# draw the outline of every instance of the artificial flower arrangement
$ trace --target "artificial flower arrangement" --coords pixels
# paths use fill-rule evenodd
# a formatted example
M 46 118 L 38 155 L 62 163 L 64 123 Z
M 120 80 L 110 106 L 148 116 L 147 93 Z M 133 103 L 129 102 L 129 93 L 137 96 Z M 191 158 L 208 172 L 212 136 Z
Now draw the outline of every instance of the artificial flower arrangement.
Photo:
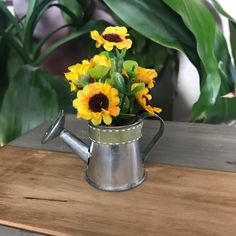
M 70 84 L 71 91 L 77 93 L 76 97 L 73 101 L 73 105 L 77 110 L 77 118 L 82 118 L 90 121 L 96 126 L 101 124 L 110 125 L 121 125 L 134 120 L 143 110 L 147 111 L 151 116 L 161 112 L 160 108 L 152 106 L 151 101 L 152 97 L 148 92 L 154 85 L 154 80 L 157 76 L 157 72 L 153 69 L 147 69 L 139 66 L 137 62 L 133 60 L 125 60 L 126 50 L 130 49 L 132 45 L 132 40 L 126 37 L 129 37 L 126 27 L 109 26 L 100 34 L 95 30 L 90 32 L 92 39 L 96 41 L 96 48 L 103 46 L 105 50 L 100 53 L 89 60 L 84 60 L 80 63 L 73 65 L 68 68 L 69 72 L 65 73 L 65 77 Z

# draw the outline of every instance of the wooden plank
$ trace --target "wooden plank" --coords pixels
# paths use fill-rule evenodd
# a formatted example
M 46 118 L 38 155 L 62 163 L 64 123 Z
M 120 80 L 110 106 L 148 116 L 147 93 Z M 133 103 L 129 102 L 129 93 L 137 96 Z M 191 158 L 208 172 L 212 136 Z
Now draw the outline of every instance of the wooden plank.
M 6 146 L 0 151 L 0 220 L 26 225 L 44 230 L 56 231 L 60 235 L 128 235 L 212 235 L 234 235 L 236 231 L 236 173 L 176 167 L 150 163 L 146 165 L 147 171 L 147 179 L 142 185 L 132 190 L 124 192 L 106 192 L 95 189 L 87 184 L 84 178 L 85 164 L 73 154 L 54 152 Z
M 150 155 L 149 162 L 154 162 L 158 163 L 175 165 L 189 167 L 212 169 L 236 172 L 236 128 L 225 125 L 214 125 L 177 122 L 166 122 L 166 127 L 165 132 L 161 140 L 154 148 Z M 46 122 L 37 128 L 10 143 L 9 145 L 26 147 L 30 147 L 38 149 L 59 151 L 66 152 L 72 152 L 59 138 L 48 143 L 43 146 L 40 141 L 45 131 L 49 126 L 51 122 Z M 73 115 L 67 115 L 66 123 L 66 127 L 78 136 L 82 138 L 86 143 L 89 143 L 87 132 L 87 121 L 77 120 Z M 158 121 L 147 120 L 143 129 L 143 137 L 141 140 L 141 146 L 144 147 L 154 134 L 155 131 L 158 126 Z

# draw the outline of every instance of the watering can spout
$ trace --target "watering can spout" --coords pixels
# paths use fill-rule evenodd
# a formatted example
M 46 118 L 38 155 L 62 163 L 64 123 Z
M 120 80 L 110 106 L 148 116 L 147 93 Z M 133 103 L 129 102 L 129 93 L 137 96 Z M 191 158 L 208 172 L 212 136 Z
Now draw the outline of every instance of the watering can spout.
M 52 125 L 48 128 L 43 137 L 41 142 L 44 144 L 53 139 L 57 137 L 61 138 L 76 154 L 78 154 L 81 159 L 87 163 L 90 157 L 90 154 L 88 146 L 80 139 L 73 134 L 71 132 L 64 128 L 65 119 L 65 115 L 63 110 L 60 112 L 55 120 Z

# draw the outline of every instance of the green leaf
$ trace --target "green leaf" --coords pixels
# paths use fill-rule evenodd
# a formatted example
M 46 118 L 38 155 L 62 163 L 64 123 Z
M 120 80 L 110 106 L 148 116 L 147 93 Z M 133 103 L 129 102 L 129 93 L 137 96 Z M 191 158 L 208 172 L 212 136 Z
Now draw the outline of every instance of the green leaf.
M 125 81 L 123 77 L 120 73 L 116 72 L 115 71 L 112 75 L 113 81 L 113 86 L 119 91 L 124 94 L 125 92 Z
M 127 73 L 130 78 L 132 78 L 136 76 L 137 74 L 138 63 L 135 61 L 131 60 L 127 60 L 123 62 L 123 67 L 124 69 Z
M 21 67 L 25 64 L 21 57 L 19 55 L 16 50 L 12 49 L 10 50 L 9 51 L 9 57 L 7 61 L 7 73 L 8 79 L 9 81 L 14 78 L 14 77 L 20 68 Z
M 59 3 L 61 3 L 56 5 L 60 8 L 61 8 L 63 17 L 67 23 L 74 23 L 76 22 L 77 24 L 82 22 L 82 19 L 84 15 L 84 12 L 82 7 L 79 2 L 80 1 L 73 0 L 75 1 L 67 0 L 59 0 Z M 64 11 L 63 11 L 63 7 L 68 9 Z
M 216 103 L 207 111 L 206 115 L 207 119 L 206 121 L 212 123 L 227 122 L 231 120 L 235 120 L 236 116 L 236 108 L 235 110 L 236 104 L 236 98 L 223 98 L 219 96 L 217 99 Z
M 58 105 L 58 109 L 60 110 L 64 110 L 66 114 L 67 113 L 74 113 L 75 111 L 75 110 L 72 105 L 72 100 L 75 98 L 76 94 L 77 93 L 71 93 L 70 88 L 70 86 L 67 80 L 62 76 L 54 76 L 52 86 L 56 93 L 57 97 Z M 51 76 L 51 74 L 48 75 Z M 50 77 L 49 80 L 51 80 Z M 47 78 L 46 76 L 45 78 Z
M 91 0 L 76 0 L 81 6 L 83 8 L 84 12 L 89 11 L 91 8 Z
M 20 38 L 22 37 L 22 31 L 16 17 L 12 15 L 10 11 L 8 9 L 3 1 L 0 1 L 0 10 L 9 20 L 15 27 L 16 31 Z
M 197 68 L 201 79 L 201 94 L 198 101 L 193 107 L 192 118 L 195 121 L 200 120 L 211 121 L 215 118 L 220 117 L 226 120 L 225 113 L 230 117 L 232 116 L 226 111 L 231 109 L 229 102 L 222 102 L 221 97 L 227 91 L 231 91 L 233 83 L 235 80 L 235 69 L 231 63 L 223 35 L 218 29 L 214 18 L 202 1 L 194 0 L 166 0 L 160 1 L 150 0 L 138 0 L 128 1 L 122 0 L 116 1 L 108 0 L 104 0 L 108 7 L 126 23 L 134 29 L 146 37 L 166 47 L 183 51 Z M 147 63 L 149 55 L 143 55 L 143 62 Z M 218 111 L 212 108 L 219 108 Z
M 117 1 L 111 0 L 104 0 L 107 6 L 123 21 L 138 32 L 144 36 L 164 46 L 169 48 L 173 48 L 185 52 L 195 66 L 199 67 L 199 59 L 196 52 L 195 40 L 192 34 L 184 24 L 180 16 L 176 13 L 162 1 L 152 0 L 131 0 L 133 1 L 121 0 Z
M 43 52 L 41 54 L 37 59 L 34 64 L 36 65 L 40 65 L 47 56 L 55 50 L 66 43 L 79 37 L 95 29 L 99 30 L 104 29 L 107 25 L 107 23 L 103 21 L 97 21 L 91 20 L 78 29 L 77 31 L 72 33 L 50 46 Z
M 65 25 L 64 25 L 58 28 L 51 32 L 40 40 L 35 47 L 33 51 L 34 51 L 33 54 L 33 58 L 35 59 L 37 55 L 38 55 L 40 51 L 42 46 L 52 37 L 54 36 L 54 34 L 67 27 L 71 25 L 67 24 Z
M 218 61 L 219 70 L 221 75 L 221 86 L 215 104 L 211 108 L 206 111 L 205 116 L 205 122 L 215 123 L 220 122 L 226 122 L 232 119 L 236 119 L 235 99 L 222 98 L 222 96 L 230 92 L 234 92 L 234 84 L 236 80 L 236 73 L 235 68 L 232 64 L 230 56 L 228 50 L 226 41 L 219 28 L 216 32 L 215 49 L 215 54 Z
M 26 17 L 24 23 L 24 29 L 27 27 L 29 20 L 31 16 L 34 11 L 35 8 L 37 4 L 37 0 L 30 0 L 32 1 L 28 1 L 28 7 Z
M 236 23 L 235 19 L 231 16 L 225 11 L 217 0 L 211 0 L 213 3 L 217 11 L 221 14 L 227 18 L 231 21 L 235 23 Z
M 10 47 L 11 47 L 7 42 L 7 40 L 2 38 L 1 40 L 0 38 L 0 87 L 4 87 L 7 86 L 7 78 L 8 80 L 7 71 L 7 63 L 9 56 Z M 1 98 L 0 100 L 0 105 L 1 103 Z
M 6 143 L 36 126 L 55 115 L 58 111 L 58 107 L 57 100 L 55 92 L 52 87 L 52 81 L 53 77 L 49 74 L 39 68 L 36 68 L 29 65 L 24 65 L 18 72 L 15 77 L 11 80 L 8 88 L 5 94 L 1 110 L 1 115 L 0 122 L 4 125 L 4 129 L 0 134 L 0 141 Z
M 53 0 L 43 0 L 37 5 L 31 13 L 28 19 L 27 24 L 25 24 L 24 42 L 23 43 L 24 49 L 29 53 L 32 46 L 33 38 L 33 32 L 40 18 L 48 8 L 52 1 Z
M 168 56 L 170 56 L 168 53 L 167 48 L 164 47 L 158 44 L 151 41 L 149 41 L 148 46 L 146 61 L 146 63 L 145 67 L 151 68 L 155 68 L 158 72 L 159 71 L 165 66 Z M 173 58 L 175 57 L 171 56 L 172 59 L 175 59 Z
M 236 23 L 230 22 L 229 21 L 230 33 L 230 38 L 232 53 L 234 59 L 235 65 L 236 63 Z
M 145 37 L 137 32 L 138 31 L 132 30 L 129 31 L 132 41 L 133 41 L 132 47 L 132 51 L 136 50 L 134 51 L 137 53 L 138 53 L 142 51 L 146 45 L 146 37 Z
M 121 111 L 119 115 L 122 113 L 127 113 L 129 109 L 130 105 L 130 101 L 128 97 L 129 96 L 127 96 L 123 94 L 119 93 L 120 103 L 120 105 L 119 105 L 121 109 Z M 123 106 L 122 104 L 123 102 Z
M 219 91 L 221 84 L 221 79 L 220 74 L 218 68 L 218 63 L 214 51 L 214 47 L 216 31 L 216 25 L 215 21 L 213 17 L 205 5 L 201 2 L 197 0 L 190 0 L 192 1 L 184 0 L 180 1 L 174 0 L 164 0 L 165 4 L 166 3 L 181 16 L 184 22 L 189 29 L 194 35 L 196 39 L 197 47 L 198 54 L 200 58 L 204 68 L 205 74 L 206 75 L 203 79 L 201 86 L 201 93 L 197 103 L 194 104 L 192 112 L 192 119 L 195 120 L 202 119 L 205 117 L 205 113 L 209 108 L 215 104 Z
M 97 65 L 93 68 L 91 68 L 88 70 L 88 74 L 94 79 L 97 80 L 101 79 L 105 76 L 106 76 L 110 69 L 110 68 L 107 67 L 102 65 Z
M 0 33 L 4 38 L 18 53 L 20 55 L 22 59 L 25 63 L 29 62 L 29 59 L 26 53 L 16 39 L 17 38 L 11 37 L 13 36 L 9 33 L 4 32 L 0 27 Z

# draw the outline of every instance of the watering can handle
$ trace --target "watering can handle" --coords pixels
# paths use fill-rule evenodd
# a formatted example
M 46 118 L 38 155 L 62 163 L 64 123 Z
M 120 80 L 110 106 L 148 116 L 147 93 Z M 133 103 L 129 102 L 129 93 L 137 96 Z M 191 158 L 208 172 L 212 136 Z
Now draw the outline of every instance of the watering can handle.
M 145 113 L 141 115 L 141 117 L 143 120 L 149 117 L 151 117 L 155 118 L 155 119 L 160 121 L 160 126 L 157 132 L 150 142 L 149 143 L 145 148 L 142 153 L 143 155 L 143 162 L 147 161 L 148 155 L 154 146 L 160 138 L 162 135 L 163 134 L 165 125 L 164 122 L 161 117 L 156 114 L 154 116 L 150 116 L 149 113 Z

